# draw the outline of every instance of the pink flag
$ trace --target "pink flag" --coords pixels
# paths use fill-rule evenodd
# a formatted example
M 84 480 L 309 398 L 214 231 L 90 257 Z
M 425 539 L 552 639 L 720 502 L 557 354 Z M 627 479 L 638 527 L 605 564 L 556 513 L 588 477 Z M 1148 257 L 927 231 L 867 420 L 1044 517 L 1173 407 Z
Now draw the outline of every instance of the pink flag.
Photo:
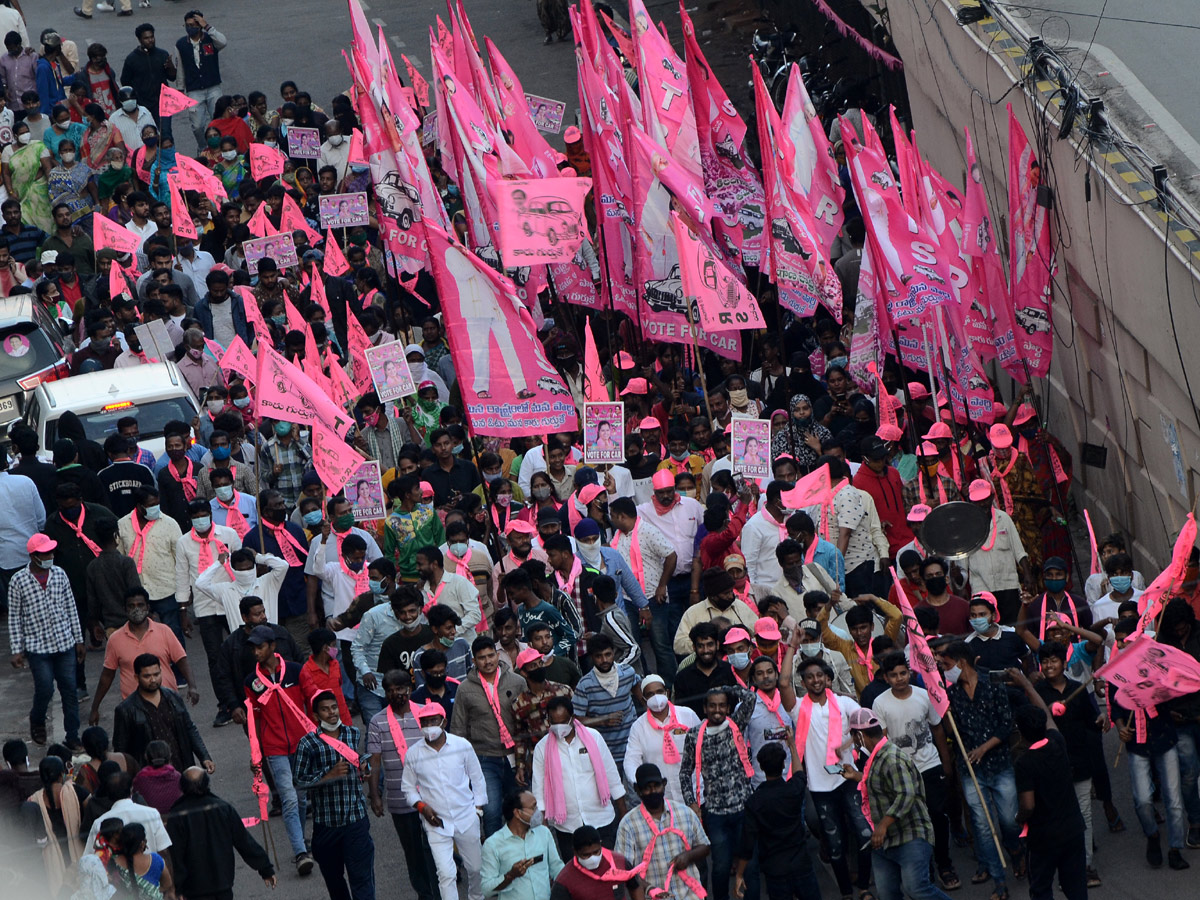
M 286 159 L 286 155 L 276 148 L 272 148 L 260 143 L 251 143 L 249 149 L 249 157 L 251 176 L 254 180 L 260 180 L 273 175 L 282 176 Z
M 1127 708 L 1148 711 L 1173 698 L 1200 691 L 1200 663 L 1184 651 L 1157 641 L 1143 634 L 1132 640 L 1111 662 L 1095 671 L 1095 676 L 1106 681 L 1119 691 L 1120 703 Z
M 506 129 L 511 135 L 511 142 L 514 149 L 535 176 L 545 178 L 557 176 L 557 165 L 560 154 L 550 146 L 534 124 L 521 82 L 490 38 L 485 38 L 499 101 L 499 111 Z
M 177 236 L 194 241 L 198 239 L 197 229 L 191 218 L 190 212 L 178 184 L 174 173 L 169 173 L 167 177 L 170 205 L 173 212 L 171 217 L 173 233 Z
M 429 85 L 426 79 L 424 79 L 412 64 L 406 55 L 401 54 L 402 59 L 406 67 L 407 73 L 416 98 L 421 107 L 425 108 L 429 108 Z
M 571 261 L 559 264 L 551 264 L 548 268 L 548 272 L 553 281 L 554 291 L 559 301 L 598 310 L 604 308 L 597 286 L 592 278 L 592 273 L 588 265 L 583 262 L 577 254 Z
M 253 327 L 256 335 L 266 336 L 269 332 L 261 312 L 257 299 L 249 286 L 242 285 L 236 287 L 242 297 L 247 323 Z
M 793 190 L 807 197 L 816 234 L 822 248 L 828 252 L 842 227 L 845 190 L 841 184 L 837 164 L 822 121 L 817 115 L 801 76 L 799 66 L 792 63 L 781 121 L 790 139 L 793 152 L 790 164 L 785 173 Z
M 159 117 L 169 117 L 198 105 L 198 101 L 192 99 L 186 95 L 164 84 L 161 88 L 159 104 Z
M 707 333 L 766 328 L 766 322 L 754 297 L 691 231 L 678 215 L 672 213 L 672 223 L 676 240 L 682 286 L 686 301 L 695 298 L 700 327 Z
M 992 336 L 993 349 L 991 353 L 979 351 L 984 358 L 996 357 L 1007 371 L 1022 369 L 1018 361 L 1012 317 L 1012 305 L 1004 266 L 996 240 L 998 232 L 993 221 L 982 181 L 984 173 L 978 163 L 970 133 L 966 130 L 966 143 L 968 170 L 963 210 L 960 218 L 963 234 L 963 250 L 970 259 L 975 279 L 980 286 L 978 318 L 982 319 Z
M 283 198 L 280 223 L 282 231 L 301 231 L 306 234 L 310 243 L 314 245 L 322 240 L 321 234 L 311 228 L 295 200 L 286 193 Z
M 328 300 L 323 278 L 318 270 L 314 269 L 312 274 L 313 276 L 309 282 L 310 286 L 309 296 L 310 302 L 315 302 L 325 311 L 327 320 L 332 320 L 332 313 Z
M 348 154 L 348 162 L 358 164 L 367 164 L 369 161 L 365 154 L 363 133 L 358 129 L 353 129 L 351 137 L 350 148 Z
M 663 34 L 655 29 L 642 0 L 629 0 L 629 20 L 637 54 L 635 62 L 639 75 L 639 91 L 642 98 L 643 127 L 651 137 L 667 149 L 671 157 L 697 181 L 703 180 L 696 119 L 692 107 L 685 66 Z
M 1089 539 L 1090 552 L 1091 556 L 1089 570 L 1089 574 L 1098 574 L 1103 571 L 1099 561 L 1097 543 L 1093 527 L 1088 510 L 1084 508 L 1084 516 Z
M 899 606 L 903 615 L 908 641 L 909 653 L 911 666 L 921 677 L 931 705 L 940 716 L 944 717 L 949 707 L 949 701 L 946 687 L 934 656 L 929 647 L 927 639 L 917 619 L 907 594 L 900 582 L 896 569 L 892 567 L 891 572 Z
M 610 399 L 592 328 L 590 319 L 585 319 L 585 333 L 584 366 L 587 398 L 589 402 L 609 402 Z
M 336 360 L 331 360 L 329 381 L 331 394 L 340 405 L 345 406 L 353 405 L 365 391 L 353 382 Z
M 132 296 L 133 292 L 126 276 L 124 268 L 120 264 L 114 260 L 111 264 L 109 272 L 109 290 L 110 298 L 115 298 L 122 294 Z
M 121 253 L 136 254 L 142 241 L 129 230 L 117 224 L 99 212 L 94 212 L 93 217 L 93 242 L 96 250 L 110 248 Z
M 305 353 L 302 363 L 302 369 L 323 391 L 327 395 L 331 393 L 329 379 L 323 370 L 322 358 L 313 334 L 311 324 L 305 323 L 302 330 L 305 338 Z
M 257 364 L 254 356 L 239 336 L 235 335 L 222 356 L 219 363 L 221 368 L 241 375 L 246 381 L 253 383 L 256 375 Z
M 363 463 L 364 457 L 356 450 L 319 422 L 313 425 L 312 434 L 313 465 L 331 495 L 340 492 L 349 478 Z
M 308 324 L 294 304 L 285 290 L 283 293 L 283 300 L 284 304 L 288 330 L 294 330 L 304 332 L 308 328 Z
M 268 208 L 266 202 L 261 202 L 252 217 L 247 221 L 246 225 L 249 231 L 258 237 L 264 237 L 271 234 L 276 234 L 279 230 L 270 221 L 267 214 Z
M 1009 119 L 1009 167 L 1008 171 L 1010 280 L 1018 357 L 1027 363 L 1032 377 L 1044 377 L 1048 373 L 1053 349 L 1052 314 L 1052 279 L 1056 267 L 1051 237 L 1051 216 L 1052 192 L 1045 186 L 1040 163 L 1009 103 L 1008 107 Z M 1006 370 L 1013 374 L 1013 366 L 1005 366 Z
M 1181 590 L 1185 577 L 1185 572 L 1197 535 L 1197 527 L 1193 513 L 1189 512 L 1187 519 L 1175 543 L 1171 561 L 1167 568 L 1152 582 L 1138 599 L 1141 616 L 1139 622 L 1138 631 L 1143 632 L 1152 625 L 1164 606 L 1170 591 Z
M 328 397 L 300 368 L 285 359 L 261 341 L 258 348 L 258 378 L 256 385 L 258 409 L 261 415 L 284 421 L 299 422 L 321 422 L 336 433 L 345 435 L 354 421 Z
M 500 226 L 498 237 L 502 258 L 506 266 L 514 267 L 569 260 L 574 256 L 586 234 L 584 199 L 592 184 L 591 178 L 560 178 L 528 180 L 504 179 L 492 185 Z
M 883 383 L 881 372 L 875 360 L 867 362 L 867 369 L 877 381 L 876 404 L 878 409 L 880 424 L 894 427 L 898 426 L 896 410 L 892 403 L 892 397 L 888 393 Z
M 513 435 L 542 434 L 578 426 L 577 410 L 558 372 L 548 362 L 529 313 L 514 294 L 512 282 L 493 271 L 486 263 L 437 228 L 427 228 L 431 262 L 467 417 L 475 434 Z
M 355 386 L 362 391 L 370 390 L 372 380 L 369 367 L 366 361 L 365 352 L 371 345 L 370 340 L 358 319 L 357 315 L 347 314 L 347 326 L 348 340 Z
M 832 488 L 831 477 L 828 465 L 826 464 L 801 478 L 792 489 L 781 494 L 782 501 L 789 509 L 802 509 L 830 502 Z
M 335 277 L 338 277 L 351 269 L 340 247 L 333 237 L 331 228 L 326 235 L 323 266 L 324 273 Z

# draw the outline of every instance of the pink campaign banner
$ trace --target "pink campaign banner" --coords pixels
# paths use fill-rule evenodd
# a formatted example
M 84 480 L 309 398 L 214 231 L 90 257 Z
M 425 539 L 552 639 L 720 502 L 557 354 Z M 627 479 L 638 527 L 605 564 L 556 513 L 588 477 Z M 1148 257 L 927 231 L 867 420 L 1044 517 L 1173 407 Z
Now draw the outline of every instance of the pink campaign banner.
M 259 180 L 273 175 L 282 176 L 286 157 L 280 150 L 266 146 L 260 143 L 251 143 L 249 150 L 249 159 L 252 179 Z
M 364 460 L 361 454 L 322 424 L 318 422 L 313 424 L 312 433 L 313 464 L 324 485 L 333 494 L 340 492 L 348 480 L 362 465 Z
M 706 333 L 766 328 L 766 323 L 756 300 L 724 264 L 714 256 L 704 244 L 700 242 L 678 215 L 672 213 L 672 224 L 676 238 L 681 280 L 685 298 L 695 298 L 699 323 Z
M 435 227 L 427 228 L 432 267 L 468 420 L 475 434 L 514 436 L 541 434 L 578 428 L 578 415 L 571 396 L 557 371 L 548 362 L 529 313 L 516 296 L 512 282 L 492 270 L 485 262 Z
M 1095 672 L 1095 676 L 1104 680 L 1119 690 L 1119 698 L 1122 705 L 1141 710 L 1147 710 L 1175 697 L 1200 691 L 1200 663 L 1184 651 L 1160 643 L 1143 634 L 1119 652 L 1115 659 Z
M 930 703 L 939 716 L 945 716 L 949 707 L 949 700 L 943 677 L 938 669 L 936 659 L 930 649 L 925 635 L 919 623 L 907 594 L 900 582 L 897 571 L 893 566 L 891 573 L 907 633 L 909 654 L 913 669 L 921 675 Z
M 593 281 L 590 268 L 577 256 L 565 263 L 550 265 L 548 271 L 553 281 L 554 289 L 559 300 L 591 309 L 602 309 L 601 298 Z
M 258 356 L 256 394 L 258 413 L 263 416 L 290 422 L 321 422 L 338 434 L 345 435 L 354 421 L 341 409 L 303 372 L 272 349 L 259 343 Z
M 1013 113 L 1011 102 L 1008 106 L 1009 122 L 1009 169 L 1008 174 L 1010 279 L 1012 291 L 1012 313 L 1019 358 L 1026 362 L 1033 377 L 1043 377 L 1048 373 L 1053 349 L 1053 337 L 1051 311 L 1051 292 L 1055 263 L 1051 239 L 1050 195 L 1044 184 L 1041 165 L 1020 124 Z M 1015 367 L 1010 366 L 1005 369 L 1012 372 Z
M 162 85 L 160 94 L 159 109 L 159 118 L 172 116 L 197 105 L 197 101 L 178 91 L 166 85 Z
M 127 229 L 117 224 L 99 212 L 93 214 L 93 242 L 96 250 L 109 248 L 122 253 L 136 254 L 140 245 L 140 239 Z
M 593 183 L 590 178 L 555 177 L 529 180 L 503 180 L 492 185 L 499 214 L 499 243 L 504 264 L 509 267 L 565 262 L 574 256 L 586 234 L 585 207 L 584 200 Z

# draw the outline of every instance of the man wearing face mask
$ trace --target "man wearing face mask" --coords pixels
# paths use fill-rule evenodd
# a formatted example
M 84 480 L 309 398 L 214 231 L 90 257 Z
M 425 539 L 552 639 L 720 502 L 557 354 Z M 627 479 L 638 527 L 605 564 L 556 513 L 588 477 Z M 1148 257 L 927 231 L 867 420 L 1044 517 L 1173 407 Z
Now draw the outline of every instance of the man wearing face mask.
M 95 624 L 87 621 L 86 603 L 87 597 L 87 567 L 101 552 L 99 541 L 100 529 L 116 526 L 116 518 L 102 505 L 84 501 L 79 485 L 70 479 L 73 471 L 59 469 L 61 480 L 56 489 L 57 513 L 50 516 L 45 522 L 44 533 L 57 542 L 56 565 L 66 572 L 73 592 L 80 607 L 80 621 L 90 627 Z M 86 696 L 84 673 L 80 670 L 78 686 L 81 693 Z
M 407 802 L 420 815 L 434 860 L 442 900 L 454 900 L 459 896 L 456 884 L 458 870 L 453 857 L 456 848 L 463 861 L 468 900 L 482 900 L 480 814 L 490 799 L 480 762 L 471 744 L 461 736 L 445 732 L 446 712 L 439 703 L 431 702 L 416 711 L 424 740 L 409 746 L 402 777 L 402 786 Z M 497 820 L 501 805 L 497 802 Z
M 339 184 L 345 177 L 349 161 L 349 143 L 342 131 L 340 123 L 335 119 L 331 119 L 324 125 L 325 139 L 321 146 L 317 162 L 318 171 L 328 166 L 333 167 L 336 171 L 336 179 Z
M 109 122 L 119 130 L 127 150 L 131 155 L 143 146 L 142 133 L 144 128 L 155 124 L 154 117 L 148 108 L 140 104 L 133 87 L 122 87 L 117 94 L 118 109 L 109 116 Z
M 396 630 L 380 644 L 377 663 L 378 671 L 385 673 L 393 669 L 401 669 L 409 673 L 413 671 L 423 648 L 435 641 L 434 633 L 422 617 L 423 596 L 412 585 L 401 585 L 392 595 L 389 607 L 395 618 Z
M 690 436 L 687 429 L 682 427 L 672 427 L 668 432 L 667 441 L 668 457 L 661 462 L 658 467 L 659 471 L 668 471 L 674 476 L 686 473 L 697 479 L 704 468 L 704 461 L 701 456 L 690 451 Z
M 446 383 L 438 373 L 427 366 L 425 360 L 425 353 L 420 344 L 412 343 L 405 346 L 406 357 L 413 379 L 413 383 L 419 385 L 426 381 L 431 381 L 437 388 L 438 400 L 442 403 L 448 403 L 450 399 L 450 393 Z M 433 442 L 432 436 L 430 442 L 431 446 Z
M 481 879 L 488 896 L 494 895 L 500 900 L 550 900 L 551 883 L 564 866 L 556 844 L 532 793 L 528 791 L 520 791 L 504 797 L 503 812 L 506 826 L 491 836 L 483 845 Z
M 635 721 L 629 733 L 623 767 L 626 779 L 636 783 L 639 770 L 651 764 L 663 778 L 665 794 L 674 807 L 686 809 L 680 784 L 679 775 L 683 760 L 682 753 L 685 737 L 689 730 L 699 726 L 700 718 L 691 708 L 672 704 L 664 682 L 660 675 L 652 674 L 642 679 L 640 688 L 648 711 Z
M 636 769 L 635 785 L 641 804 L 638 812 L 623 819 L 618 829 L 615 850 L 626 858 L 646 861 L 647 866 L 641 876 L 652 890 L 670 891 L 670 895 L 681 900 L 699 900 L 707 895 L 701 883 L 697 865 L 709 856 L 708 838 L 697 815 L 685 805 L 666 799 L 666 778 L 655 764 L 643 764 Z
M 185 646 L 185 632 L 179 604 L 174 594 L 176 587 L 176 564 L 175 551 L 182 533 L 179 524 L 172 518 L 162 516 L 159 489 L 142 487 L 134 491 L 134 510 L 119 521 L 119 538 L 121 551 L 133 559 L 150 598 L 150 609 L 162 623 L 169 626 L 181 643 Z
M 644 885 L 634 868 L 638 860 L 630 860 L 604 847 L 598 830 L 591 826 L 582 826 L 569 836 L 569 845 L 573 852 L 552 886 L 551 900 L 606 900 L 611 897 L 618 900 L 627 896 L 632 900 L 644 900 L 646 893 Z
M 72 375 L 111 369 L 122 352 L 120 345 L 112 341 L 113 331 L 112 320 L 94 312 L 87 320 L 87 332 L 90 339 L 87 346 L 74 352 L 69 359 Z
M 689 607 L 684 614 L 674 635 L 673 648 L 675 654 L 682 657 L 691 652 L 690 634 L 693 627 L 700 622 L 708 621 L 721 616 L 751 633 L 758 618 L 748 605 L 735 597 L 733 579 L 723 567 L 712 567 L 701 575 L 701 584 L 706 599 Z
M 644 625 L 651 625 L 651 611 L 641 587 L 624 558 L 613 548 L 603 546 L 600 541 L 600 527 L 592 518 L 580 519 L 574 530 L 576 555 L 582 563 L 582 570 L 579 577 L 579 589 L 583 611 L 585 628 L 590 631 L 600 631 L 600 617 L 589 595 L 592 582 L 600 575 L 608 575 L 618 588 L 616 602 L 625 612 L 631 621 L 636 618 Z
M 374 537 L 354 525 L 353 507 L 343 495 L 331 497 L 327 504 L 327 518 L 322 524 L 321 532 L 311 542 L 305 568 L 307 583 L 308 622 L 313 627 L 317 627 L 327 617 L 344 611 L 355 596 L 369 591 L 367 564 L 382 556 Z M 360 539 L 366 552 L 359 559 L 363 564 L 356 569 L 341 569 L 345 558 L 344 543 L 351 535 Z M 341 577 L 325 578 L 328 564 L 336 566 Z M 335 599 L 335 583 L 342 592 L 340 607 Z M 349 641 L 353 634 L 338 635 L 342 640 Z
M 216 101 L 221 95 L 221 77 L 219 65 L 219 53 L 227 44 L 226 37 L 209 24 L 199 10 L 190 10 L 184 16 L 186 35 L 177 40 L 176 49 L 184 77 L 184 88 L 188 96 L 198 104 L 189 110 L 191 126 L 199 149 L 205 147 L 204 136 L 207 124 L 215 118 Z
M 419 603 L 419 590 L 411 586 L 395 587 L 395 567 L 390 560 L 381 558 L 373 563 L 369 576 L 369 589 L 377 604 L 364 614 L 351 643 L 351 657 L 360 689 L 355 688 L 364 723 L 369 725 L 372 718 L 384 708 L 384 692 L 382 686 L 382 673 L 386 671 L 380 664 L 381 650 L 385 640 L 401 629 L 400 613 L 403 608 L 401 596 L 411 605 L 415 598 Z
M 779 543 L 775 550 L 775 555 L 782 574 L 781 580 L 775 584 L 766 588 L 765 594 L 779 596 L 787 603 L 789 615 L 798 620 L 805 617 L 804 594 L 813 591 L 820 591 L 830 596 L 838 594 L 837 585 L 819 563 L 806 564 L 804 548 L 799 542 L 788 539 Z
M 825 647 L 821 642 L 821 624 L 812 618 L 804 618 L 797 623 L 797 633 L 800 645 L 795 655 L 793 674 L 793 684 L 799 692 L 804 689 L 800 673 L 801 666 L 804 660 L 811 658 L 819 659 L 829 666 L 834 675 L 830 687 L 835 693 L 845 696 L 854 696 L 856 692 L 854 681 L 847 662 L 842 654 Z
M 215 359 L 205 353 L 205 333 L 199 328 L 189 328 L 184 334 L 184 356 L 177 361 L 179 372 L 197 397 L 203 396 L 207 387 L 212 384 L 219 383 L 223 380 L 219 367 Z
M 278 591 L 288 570 L 287 562 L 277 557 L 243 548 L 229 553 L 221 553 L 196 579 L 195 592 L 208 594 L 222 605 L 231 633 L 238 627 L 238 619 L 242 617 L 241 600 L 248 596 L 256 597 L 264 605 L 266 618 L 273 623 L 278 621 Z
M 261 543 L 259 528 L 251 529 L 245 537 L 244 546 L 257 554 L 264 553 L 283 559 L 287 565 L 287 571 L 278 593 L 278 612 L 280 624 L 287 628 L 297 642 L 303 641 L 309 631 L 307 616 L 307 589 L 303 569 L 308 557 L 308 542 L 302 527 L 287 520 L 287 505 L 279 491 L 264 490 L 259 498 L 258 513 L 262 520 Z

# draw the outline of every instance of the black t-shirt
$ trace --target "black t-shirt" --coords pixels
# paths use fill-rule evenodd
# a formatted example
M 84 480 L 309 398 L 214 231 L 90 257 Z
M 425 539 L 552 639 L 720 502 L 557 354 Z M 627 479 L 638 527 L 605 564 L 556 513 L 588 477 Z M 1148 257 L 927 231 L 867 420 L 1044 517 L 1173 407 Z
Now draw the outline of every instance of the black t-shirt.
M 720 660 L 710 675 L 705 675 L 695 663 L 678 670 L 674 683 L 675 704 L 690 707 L 699 717 L 704 718 L 704 701 L 709 690 L 713 688 L 735 686 L 737 682 L 730 664 L 725 660 Z
M 108 506 L 119 519 L 127 515 L 135 508 L 134 491 L 141 486 L 153 488 L 157 486 L 154 474 L 146 465 L 128 460 L 119 460 L 100 471 L 99 478 L 106 488 L 108 495 Z
M 1028 651 L 1028 644 L 1010 628 L 1003 627 L 998 635 L 989 639 L 984 639 L 976 635 L 970 635 L 967 641 L 972 651 L 978 657 L 975 668 L 993 671 L 1000 671 L 1013 667 L 1019 667 L 1020 661 Z
M 1072 770 L 1065 740 L 1058 731 L 1047 732 L 1046 744 L 1036 749 L 1026 750 L 1014 763 L 1015 778 L 1018 793 L 1032 791 L 1035 795 L 1034 813 L 1028 821 L 1028 837 L 1031 842 L 1042 841 L 1058 845 L 1082 836 L 1084 832 L 1084 822 L 1073 787 Z
M 456 492 L 462 495 L 470 493 L 482 482 L 477 469 L 468 462 L 460 458 L 455 458 L 449 473 L 442 469 L 440 465 L 435 464 L 422 470 L 420 476 L 422 481 L 428 482 L 434 490 L 436 504 L 442 505 L 450 501 L 452 495 Z
M 1062 691 L 1058 691 L 1045 680 L 1037 682 L 1036 689 L 1048 707 L 1057 702 L 1065 703 L 1067 711 L 1061 716 L 1055 716 L 1055 722 L 1065 742 L 1075 781 L 1082 781 L 1091 777 L 1091 747 L 1098 739 L 1101 730 L 1095 723 L 1100 711 L 1091 696 L 1085 692 L 1070 697 L 1079 686 L 1078 682 L 1068 679 Z
M 790 871 L 795 857 L 795 849 L 805 843 L 804 804 L 806 781 L 804 773 L 797 771 L 787 780 L 769 780 L 760 785 L 746 802 L 741 842 L 737 852 L 739 858 L 748 859 L 757 848 L 761 869 L 765 875 L 777 877 L 785 875 Z
M 433 640 L 433 633 L 427 625 L 423 625 L 411 634 L 400 629 L 386 638 L 381 646 L 377 663 L 379 672 L 384 674 L 393 669 L 402 669 L 411 675 L 414 667 L 414 657 L 422 648 Z

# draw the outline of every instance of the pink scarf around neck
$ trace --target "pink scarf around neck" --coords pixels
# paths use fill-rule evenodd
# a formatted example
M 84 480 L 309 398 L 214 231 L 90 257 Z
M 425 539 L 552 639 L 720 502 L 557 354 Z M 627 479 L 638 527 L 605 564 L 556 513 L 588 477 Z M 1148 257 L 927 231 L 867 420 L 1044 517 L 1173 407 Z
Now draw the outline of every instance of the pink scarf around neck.
M 548 741 L 544 761 L 546 819 L 550 822 L 561 825 L 565 824 L 567 816 L 561 759 L 559 753 L 561 741 L 553 732 L 549 732 L 544 740 Z M 575 728 L 575 736 L 581 741 L 591 762 L 601 805 L 608 805 L 610 801 L 610 789 L 602 758 L 594 738 L 586 728 L 577 724 Z

